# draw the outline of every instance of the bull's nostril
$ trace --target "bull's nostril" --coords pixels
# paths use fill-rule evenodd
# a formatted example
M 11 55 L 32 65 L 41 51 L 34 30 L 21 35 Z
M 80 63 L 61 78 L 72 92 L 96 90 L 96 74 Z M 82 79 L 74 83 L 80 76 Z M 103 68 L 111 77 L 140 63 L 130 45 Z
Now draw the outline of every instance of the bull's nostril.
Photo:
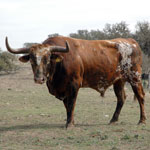
M 42 77 L 35 77 L 34 80 L 35 82 L 40 84 L 44 83 L 45 79 Z
M 44 82 L 45 81 L 44 78 L 41 78 L 41 82 Z

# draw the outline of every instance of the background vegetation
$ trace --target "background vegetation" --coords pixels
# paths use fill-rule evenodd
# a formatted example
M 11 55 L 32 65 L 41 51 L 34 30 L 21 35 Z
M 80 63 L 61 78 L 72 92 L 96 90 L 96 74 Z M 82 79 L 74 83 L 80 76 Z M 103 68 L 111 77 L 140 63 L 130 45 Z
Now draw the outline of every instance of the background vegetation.
M 11 71 L 16 71 L 19 67 L 14 63 L 17 58 L 16 56 L 11 54 L 7 52 L 5 52 L 0 49 L 0 73 L 9 73 L 10 71 L 13 72 Z

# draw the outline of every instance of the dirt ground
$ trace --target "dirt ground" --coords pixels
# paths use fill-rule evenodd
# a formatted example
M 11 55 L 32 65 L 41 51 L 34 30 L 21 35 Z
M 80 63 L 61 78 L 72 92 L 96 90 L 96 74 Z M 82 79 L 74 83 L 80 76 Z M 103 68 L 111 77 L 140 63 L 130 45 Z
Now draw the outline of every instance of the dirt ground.
M 128 85 L 126 87 L 127 99 L 120 115 L 119 122 L 113 125 L 108 125 L 116 106 L 116 98 L 111 87 L 108 89 L 104 98 L 100 97 L 100 94 L 91 89 L 80 89 L 75 110 L 75 127 L 70 129 L 66 130 L 65 126 L 66 118 L 66 113 L 62 102 L 58 100 L 53 96 L 48 93 L 48 90 L 45 84 L 41 85 L 35 84 L 33 80 L 33 75 L 30 64 L 18 64 L 22 67 L 15 73 L 7 75 L 0 75 L 0 150 L 71 150 L 100 150 L 146 150 L 150 149 L 150 103 L 150 94 L 146 90 L 145 106 L 147 117 L 147 125 L 137 125 L 139 118 L 139 107 L 138 102 L 133 102 L 133 93 L 131 89 Z
M 27 85 L 28 86 L 36 86 L 34 87 L 38 86 L 34 84 L 33 77 L 33 73 L 31 67 L 29 63 L 18 63 L 17 65 L 21 66 L 19 67 L 21 68 L 17 71 L 13 73 L 3 75 L 5 74 L 3 73 L 4 74 L 0 74 L 0 88 L 7 89 L 19 89 L 23 88 Z

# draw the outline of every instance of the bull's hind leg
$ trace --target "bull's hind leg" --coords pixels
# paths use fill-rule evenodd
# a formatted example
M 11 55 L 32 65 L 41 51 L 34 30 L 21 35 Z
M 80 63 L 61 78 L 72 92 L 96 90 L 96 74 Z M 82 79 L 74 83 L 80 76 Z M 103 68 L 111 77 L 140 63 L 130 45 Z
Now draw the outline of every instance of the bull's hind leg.
M 114 91 L 117 98 L 117 104 L 116 109 L 110 122 L 110 123 L 114 123 L 114 122 L 118 121 L 119 115 L 123 106 L 124 102 L 126 98 L 125 91 L 124 90 L 124 86 L 125 82 L 124 82 L 120 80 L 118 81 L 114 84 Z
M 139 123 L 145 123 L 146 118 L 144 106 L 144 96 L 145 94 L 141 83 L 132 83 L 134 82 L 130 83 L 135 94 L 137 99 L 138 99 L 138 100 L 140 107 L 140 118 Z

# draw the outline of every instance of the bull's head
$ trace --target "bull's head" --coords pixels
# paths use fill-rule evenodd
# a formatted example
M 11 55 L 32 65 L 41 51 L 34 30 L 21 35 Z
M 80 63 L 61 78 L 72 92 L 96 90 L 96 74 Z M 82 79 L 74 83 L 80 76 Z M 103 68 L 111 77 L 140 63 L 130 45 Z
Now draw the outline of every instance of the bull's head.
M 13 49 L 9 46 L 7 36 L 5 41 L 6 43 L 6 47 L 9 52 L 15 54 L 27 54 L 19 58 L 20 61 L 25 63 L 29 61 L 30 61 L 34 75 L 34 79 L 36 83 L 42 84 L 46 80 L 49 73 L 47 70 L 47 69 L 51 62 L 55 62 L 56 63 L 60 62 L 63 58 L 62 56 L 55 53 L 54 55 L 54 52 L 58 52 L 65 53 L 69 52 L 69 45 L 67 41 L 66 42 L 66 47 L 57 46 L 53 46 L 46 44 L 39 44 L 32 46 L 29 48 L 25 48 Z

